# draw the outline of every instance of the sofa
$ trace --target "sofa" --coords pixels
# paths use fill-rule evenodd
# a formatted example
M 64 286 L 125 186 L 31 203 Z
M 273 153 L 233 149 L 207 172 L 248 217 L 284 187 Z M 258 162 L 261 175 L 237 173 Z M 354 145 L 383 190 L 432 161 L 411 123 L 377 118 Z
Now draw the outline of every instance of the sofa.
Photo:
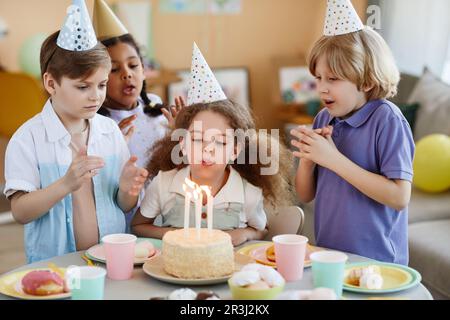
M 409 266 L 420 272 L 422 276 L 422 282 L 436 299 L 450 299 L 450 190 L 436 194 L 425 193 L 413 187 L 409 209 L 409 223 L 408 232 L 410 256 Z M 419 106 L 413 120 L 413 130 L 416 142 L 428 134 L 437 133 L 450 134 L 450 130 L 446 124 L 450 124 L 450 86 L 445 84 L 425 70 L 421 78 L 406 75 L 402 75 L 402 79 L 399 86 L 399 94 L 393 101 L 398 105 L 419 103 Z M 305 217 L 305 223 L 302 233 L 310 239 L 310 243 L 314 244 L 314 202 L 307 204 L 297 204 L 304 209 Z M 433 101 L 438 101 L 441 106 L 437 109 Z M 433 109 L 429 106 L 431 102 Z

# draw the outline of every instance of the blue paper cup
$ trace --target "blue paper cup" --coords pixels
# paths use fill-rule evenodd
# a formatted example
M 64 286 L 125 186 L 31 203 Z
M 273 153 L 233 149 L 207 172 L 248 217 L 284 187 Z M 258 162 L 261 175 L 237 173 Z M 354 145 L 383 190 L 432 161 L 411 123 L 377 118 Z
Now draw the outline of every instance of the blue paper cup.
M 106 271 L 104 268 L 89 266 L 84 266 L 80 267 L 69 267 L 66 273 L 66 277 L 69 289 L 71 290 L 71 296 L 72 300 L 102 300 L 104 296 L 104 291 Z
M 310 255 L 310 258 L 312 262 L 312 267 L 314 288 L 329 288 L 334 290 L 338 298 L 342 296 L 344 276 L 345 264 L 349 256 L 341 252 L 333 251 L 321 251 L 319 252 L 315 252 Z

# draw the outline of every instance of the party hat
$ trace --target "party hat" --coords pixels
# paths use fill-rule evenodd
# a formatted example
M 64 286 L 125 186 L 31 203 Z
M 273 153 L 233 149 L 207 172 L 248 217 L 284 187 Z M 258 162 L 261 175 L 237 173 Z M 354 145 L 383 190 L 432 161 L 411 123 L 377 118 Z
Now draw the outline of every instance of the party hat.
M 198 103 L 208 103 L 217 101 L 226 100 L 227 98 L 217 80 L 206 61 L 195 42 L 194 41 L 192 61 L 187 104 L 190 105 Z
M 328 0 L 327 12 L 325 24 L 324 29 L 324 36 L 333 36 L 346 34 L 362 30 L 364 26 L 361 20 L 355 10 L 350 0 Z
M 99 40 L 109 39 L 114 37 L 118 37 L 129 33 L 125 26 L 122 23 L 110 8 L 104 0 L 95 0 L 93 14 L 93 23 L 97 36 Z
M 62 48 L 71 51 L 84 51 L 89 50 L 96 46 L 97 40 L 89 15 L 86 5 L 84 0 L 73 0 L 71 5 L 67 8 L 67 15 L 57 40 L 57 45 Z

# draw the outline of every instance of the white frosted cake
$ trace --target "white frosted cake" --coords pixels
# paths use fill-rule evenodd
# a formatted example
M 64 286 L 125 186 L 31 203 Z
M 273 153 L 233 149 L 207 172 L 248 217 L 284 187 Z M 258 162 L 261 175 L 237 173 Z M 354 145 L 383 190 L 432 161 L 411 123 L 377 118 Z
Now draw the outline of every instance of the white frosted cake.
M 210 230 L 204 228 L 200 229 L 200 237 L 197 236 L 197 232 L 195 228 L 189 228 L 187 235 L 183 229 L 168 232 L 163 236 L 162 254 L 164 266 L 164 270 L 168 273 L 179 278 L 188 279 L 204 279 L 220 277 L 233 274 L 234 269 L 234 251 L 230 235 L 220 230 Z

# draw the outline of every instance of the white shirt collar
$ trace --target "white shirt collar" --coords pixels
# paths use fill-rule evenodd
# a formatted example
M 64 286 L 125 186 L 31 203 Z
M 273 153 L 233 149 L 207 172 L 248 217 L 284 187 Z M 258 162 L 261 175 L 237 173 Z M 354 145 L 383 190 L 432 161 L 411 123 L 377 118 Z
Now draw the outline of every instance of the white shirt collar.
M 115 120 L 119 121 L 127 117 L 140 113 L 144 113 L 144 105 L 143 101 L 139 98 L 138 101 L 138 105 L 134 108 L 129 110 L 121 109 L 114 109 L 106 107 L 104 108 L 110 113 L 110 117 Z
M 45 105 L 41 114 L 46 132 L 50 142 L 55 142 L 66 137 L 67 137 L 67 144 L 70 143 L 70 134 L 65 127 L 54 110 L 50 99 L 48 99 Z M 96 114 L 93 118 L 88 120 L 90 127 L 90 142 L 97 140 L 102 134 L 109 133 L 113 132 L 114 127 L 106 125 L 108 124 L 99 120 L 100 115 Z
M 229 166 L 230 172 L 228 179 L 226 183 L 214 198 L 214 203 L 215 205 L 223 203 L 235 202 L 236 203 L 244 203 L 244 191 L 243 180 L 240 175 L 233 167 Z M 169 192 L 174 192 L 185 196 L 185 191 L 183 190 L 183 186 L 185 179 L 190 177 L 190 168 L 191 167 L 187 166 L 176 173 L 169 188 Z

